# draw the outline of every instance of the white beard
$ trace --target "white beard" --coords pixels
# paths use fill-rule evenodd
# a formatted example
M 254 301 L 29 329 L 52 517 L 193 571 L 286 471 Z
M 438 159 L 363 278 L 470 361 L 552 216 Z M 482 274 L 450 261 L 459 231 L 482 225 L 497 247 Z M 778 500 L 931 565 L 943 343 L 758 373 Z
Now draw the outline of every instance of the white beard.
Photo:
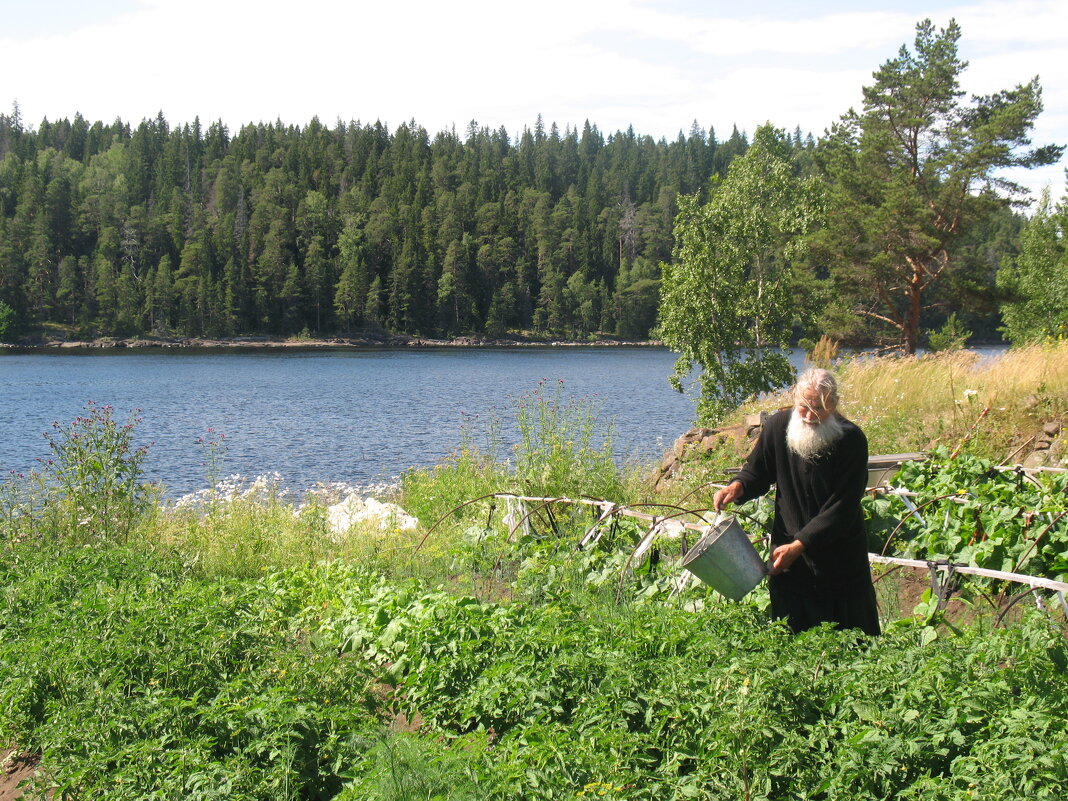
M 788 448 L 803 459 L 811 461 L 827 450 L 843 436 L 845 430 L 841 418 L 834 414 L 830 415 L 824 422 L 814 425 L 805 424 L 794 410 L 790 418 L 786 434 L 786 439 Z

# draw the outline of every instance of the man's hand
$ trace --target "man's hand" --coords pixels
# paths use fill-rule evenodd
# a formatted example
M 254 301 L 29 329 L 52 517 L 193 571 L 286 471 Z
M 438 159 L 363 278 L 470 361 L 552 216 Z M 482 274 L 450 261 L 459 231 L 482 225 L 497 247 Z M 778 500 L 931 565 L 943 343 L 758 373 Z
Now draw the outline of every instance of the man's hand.
M 804 543 L 799 540 L 796 540 L 790 543 L 776 547 L 772 553 L 771 566 L 771 574 L 774 575 L 787 571 L 802 553 L 804 549 Z
M 742 484 L 736 480 L 716 492 L 713 498 L 713 507 L 717 512 L 721 511 L 729 504 L 735 501 L 742 494 L 743 490 Z

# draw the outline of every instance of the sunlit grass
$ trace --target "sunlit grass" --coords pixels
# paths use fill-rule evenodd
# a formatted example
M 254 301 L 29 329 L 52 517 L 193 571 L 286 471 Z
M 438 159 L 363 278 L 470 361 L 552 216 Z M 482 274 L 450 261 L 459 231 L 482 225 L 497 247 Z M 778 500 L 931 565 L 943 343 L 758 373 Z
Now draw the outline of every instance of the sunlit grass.
M 971 452 L 999 461 L 1009 459 L 1044 422 L 1068 416 L 1068 342 L 1014 348 L 997 357 L 986 357 L 967 351 L 954 351 L 915 357 L 865 357 L 839 360 L 833 368 L 840 380 L 841 411 L 865 430 L 872 454 L 924 451 L 940 444 L 953 449 L 962 445 Z M 762 410 L 767 411 L 790 404 L 786 392 L 748 403 L 740 408 L 735 418 Z

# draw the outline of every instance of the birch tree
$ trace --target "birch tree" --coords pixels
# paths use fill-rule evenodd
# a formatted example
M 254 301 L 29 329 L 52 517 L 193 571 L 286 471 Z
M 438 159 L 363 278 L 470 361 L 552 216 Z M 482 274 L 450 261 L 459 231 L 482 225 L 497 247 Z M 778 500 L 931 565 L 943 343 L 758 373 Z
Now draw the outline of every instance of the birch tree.
M 1021 234 L 1021 251 L 1018 257 L 1002 267 L 997 276 L 999 286 L 1009 293 L 1010 299 L 1001 307 L 1005 335 L 1015 344 L 1068 339 L 1068 195 L 1052 210 L 1048 188 L 1044 193 L 1038 209 Z
M 702 205 L 696 195 L 682 197 L 675 227 L 676 240 L 673 263 L 663 265 L 659 333 L 665 343 L 679 354 L 671 382 L 681 392 L 684 381 L 697 366 L 700 391 L 697 413 L 698 421 L 714 425 L 748 397 L 789 383 L 792 372 L 783 348 L 788 345 L 794 311 L 790 291 L 792 264 L 805 251 L 804 235 L 820 222 L 822 210 L 821 189 L 817 179 L 798 177 L 791 163 L 787 137 L 783 131 L 766 124 L 757 130 L 746 154 L 732 163 L 724 180 L 713 188 L 710 200 Z

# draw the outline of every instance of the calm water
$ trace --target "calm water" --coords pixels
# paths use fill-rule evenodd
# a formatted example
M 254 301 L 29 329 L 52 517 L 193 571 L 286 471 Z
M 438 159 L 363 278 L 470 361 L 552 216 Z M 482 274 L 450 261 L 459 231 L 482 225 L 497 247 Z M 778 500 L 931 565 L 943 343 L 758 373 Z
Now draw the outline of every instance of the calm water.
M 459 445 L 463 417 L 476 418 L 472 430 L 485 430 L 484 420 L 495 414 L 504 424 L 505 448 L 513 442 L 514 400 L 533 391 L 540 381 L 563 382 L 565 398 L 590 397 L 601 407 L 601 421 L 614 423 L 615 451 L 621 460 L 655 461 L 693 422 L 694 398 L 673 392 L 667 384 L 675 354 L 660 348 L 547 348 L 326 351 L 262 350 L 19 352 L 0 351 L 0 475 L 31 470 L 50 454 L 42 434 L 56 421 L 66 425 L 92 401 L 113 406 L 119 419 L 140 408 L 137 443 L 152 443 L 146 465 L 149 478 L 163 483 L 172 495 L 204 488 L 208 483 L 205 448 L 196 441 L 211 428 L 226 435 L 227 447 L 219 475 L 256 476 L 277 470 L 286 486 L 297 491 L 319 482 L 370 484 L 395 480 L 406 468 L 434 465 Z M 804 353 L 795 350 L 790 361 L 800 368 Z
M 226 435 L 227 448 L 220 474 L 254 476 L 278 470 L 287 486 L 298 490 L 320 481 L 365 484 L 392 480 L 407 468 L 436 464 L 459 445 L 463 416 L 479 415 L 475 428 L 494 412 L 505 422 L 512 420 L 514 399 L 535 390 L 540 380 L 564 382 L 565 397 L 593 396 L 602 409 L 602 420 L 615 422 L 615 450 L 621 458 L 654 460 L 692 423 L 694 399 L 674 392 L 666 383 L 675 357 L 668 350 L 648 348 L 519 348 L 349 351 L 114 351 L 6 353 L 0 356 L 0 469 L 25 472 L 49 453 L 43 434 L 54 420 L 66 424 L 83 411 L 87 401 L 113 405 L 119 419 L 140 408 L 139 443 L 153 442 L 146 464 L 149 478 L 163 482 L 171 494 L 203 488 L 208 484 L 205 448 L 196 442 L 210 427 Z M 515 439 L 506 427 L 505 440 Z

